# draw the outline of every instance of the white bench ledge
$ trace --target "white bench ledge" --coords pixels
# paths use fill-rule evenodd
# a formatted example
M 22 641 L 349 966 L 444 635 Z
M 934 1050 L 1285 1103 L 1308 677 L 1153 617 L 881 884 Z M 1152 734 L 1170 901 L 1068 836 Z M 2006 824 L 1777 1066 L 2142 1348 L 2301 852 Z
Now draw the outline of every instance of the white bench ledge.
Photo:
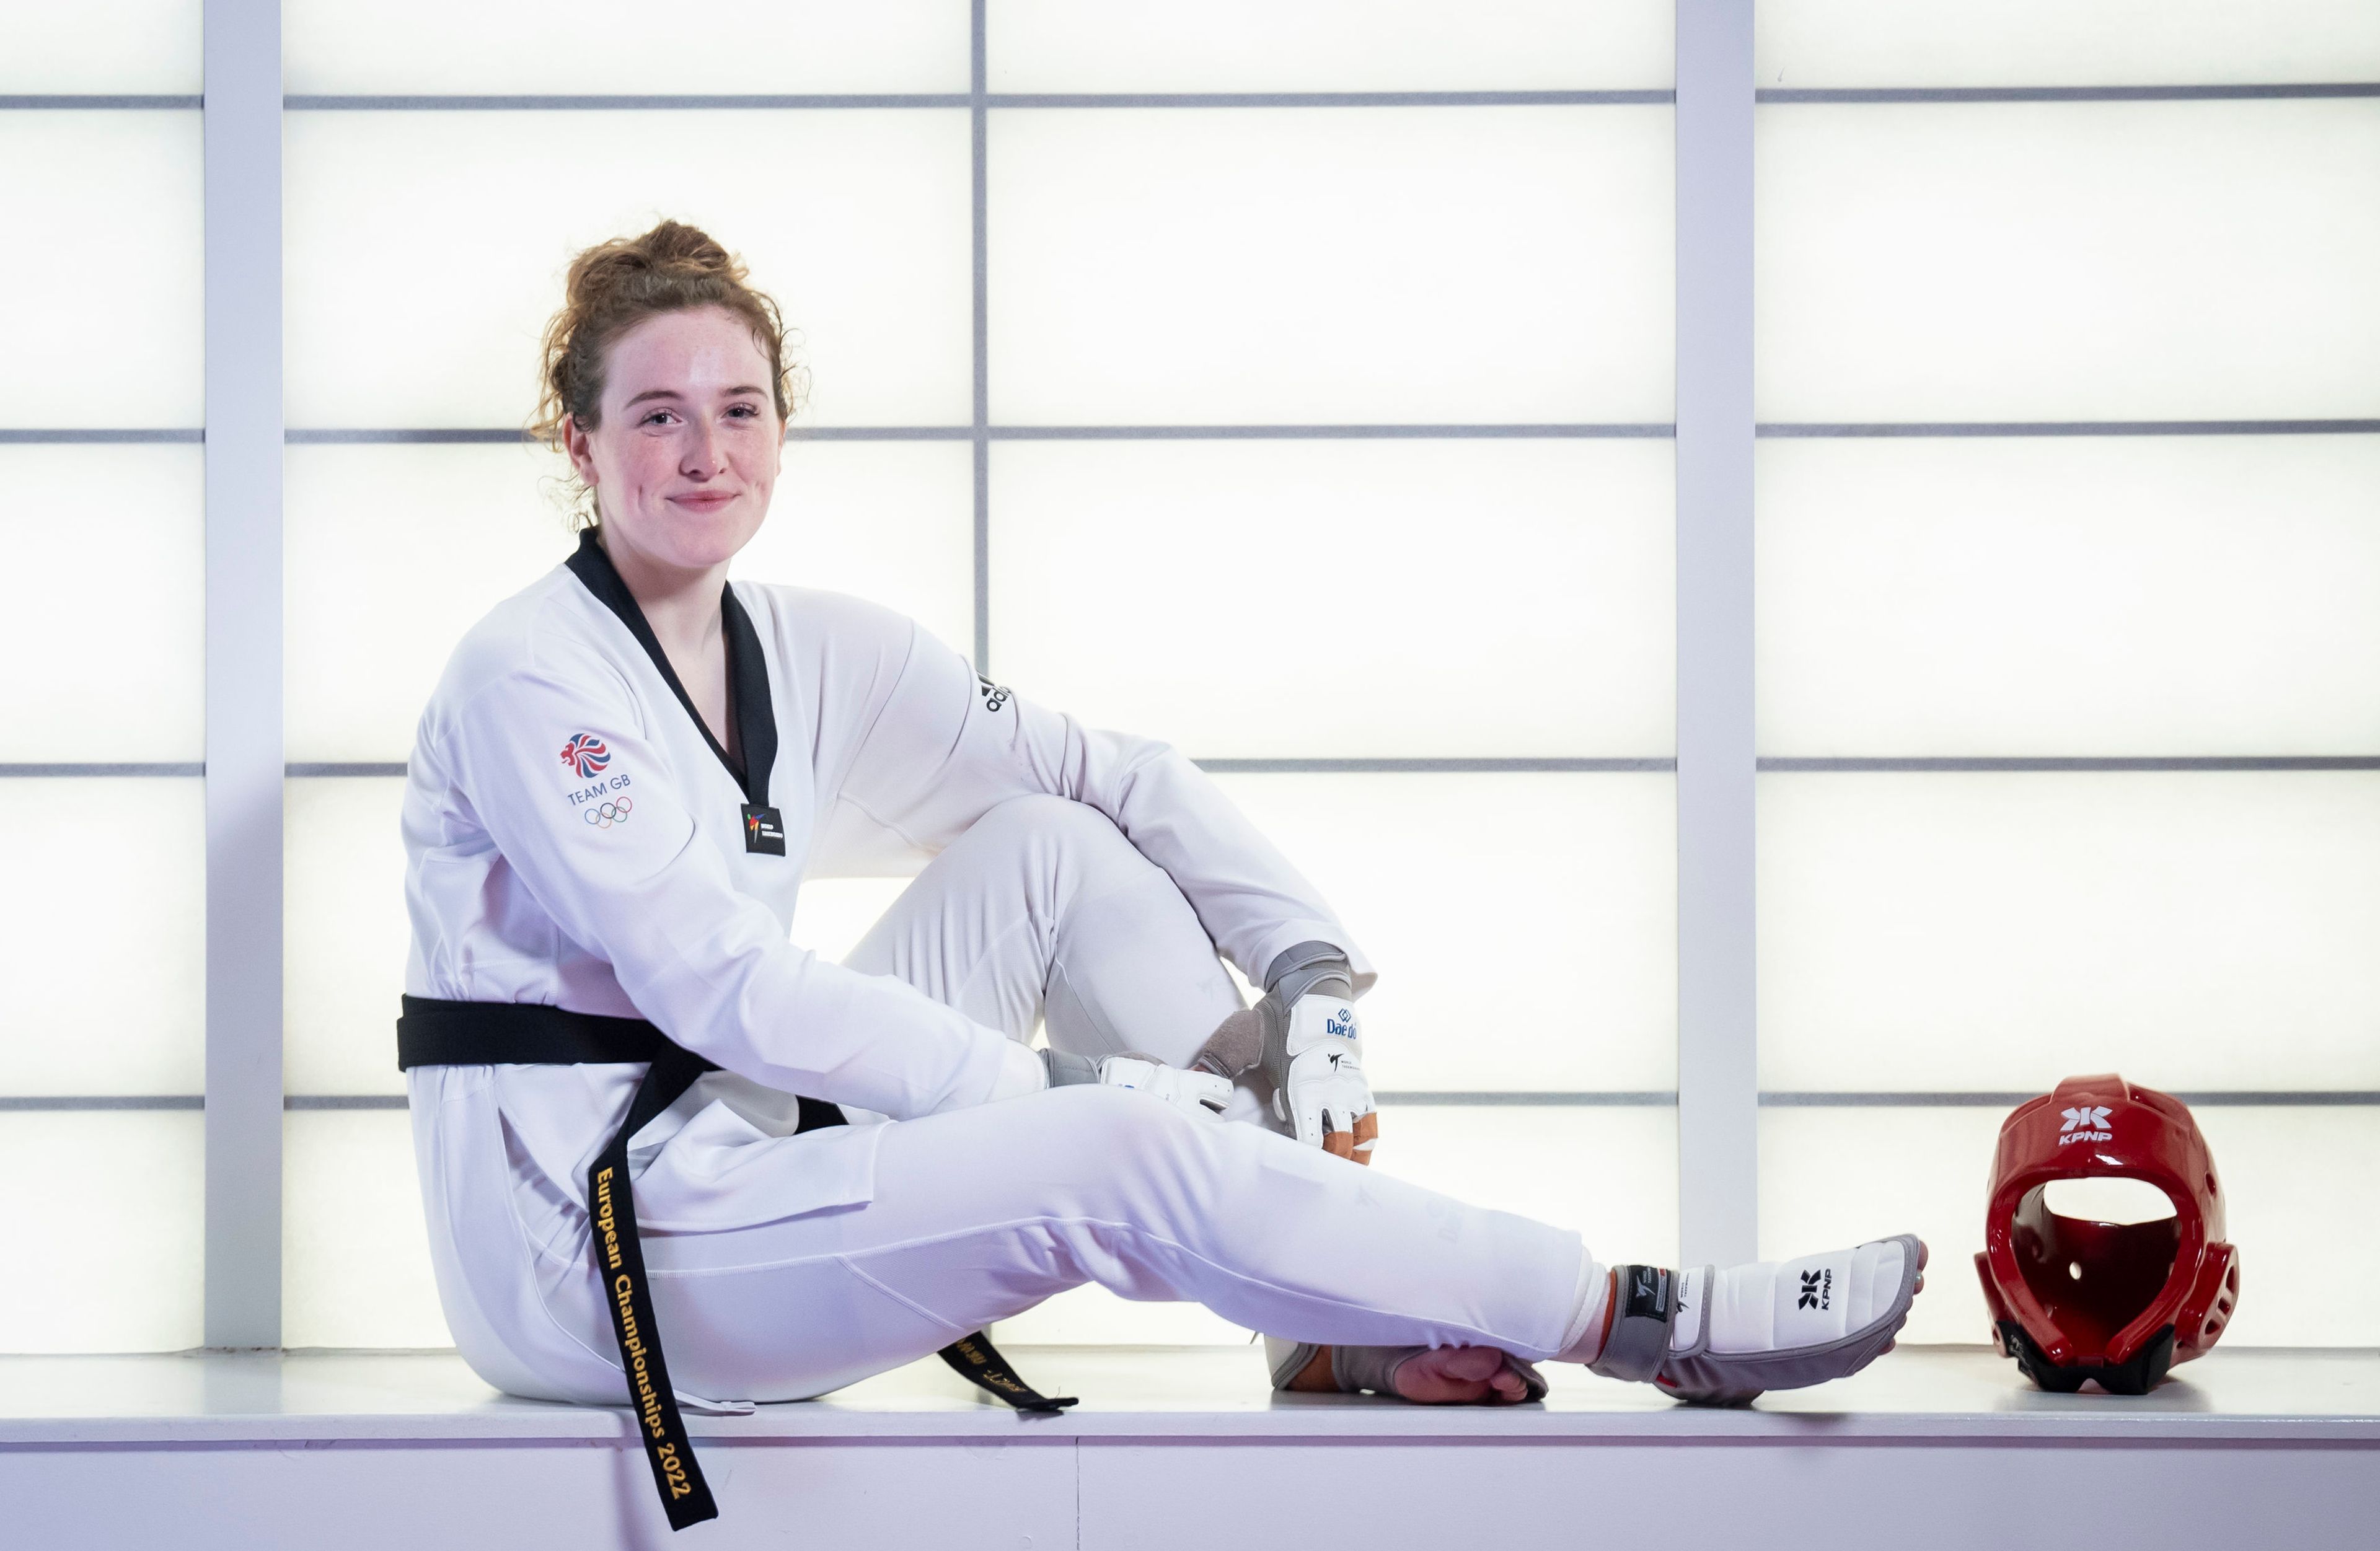
M 1061 1417 L 1019 1417 L 929 1359 L 814 1401 L 762 1406 L 751 1416 L 688 1416 L 695 1436 L 716 1443 L 899 1439 L 1033 1444 L 1084 1440 L 1256 1440 L 1724 1443 L 2154 1441 L 2380 1445 L 2380 1351 L 2229 1348 L 2208 1355 L 2146 1397 L 2042 1394 L 1987 1348 L 1904 1347 L 1848 1381 L 1765 1398 L 1748 1410 L 1679 1407 L 1647 1387 L 1602 1380 L 1572 1367 L 1548 1367 L 1553 1391 L 1540 1407 L 1423 1408 L 1366 1397 L 1275 1395 L 1268 1389 L 1258 1351 L 1233 1348 L 1009 1348 L 1026 1378 L 1048 1393 L 1080 1395 L 1082 1404 Z M 0 1358 L 0 1447 L 322 1442 L 625 1441 L 630 1432 L 627 1411 L 520 1401 L 491 1391 L 453 1352 L 310 1351 Z
M 764 1407 L 749 1417 L 691 1418 L 722 1516 L 678 1536 L 666 1530 L 626 1410 L 520 1402 L 492 1393 L 450 1352 L 335 1352 L 0 1358 L 0 1545 L 118 1551 L 423 1551 L 423 1547 L 599 1546 L 638 1551 L 754 1551 L 783 1546 L 1070 1551 L 1298 1551 L 1346 1540 L 1374 1551 L 1694 1541 L 1769 1551 L 1834 1551 L 1876 1526 L 1928 1551 L 1994 1551 L 2045 1536 L 2110 1551 L 2238 1551 L 2238 1547 L 2369 1545 L 2380 1505 L 2380 1352 L 2222 1350 L 2147 1398 L 2042 1395 L 1982 1348 L 1909 1348 L 1851 1380 L 1727 1412 L 1680 1408 L 1650 1390 L 1560 1369 L 1542 1407 L 1427 1408 L 1366 1398 L 1272 1396 L 1252 1349 L 1016 1349 L 1010 1353 L 1035 1385 L 1083 1399 L 1065 1417 L 1026 1419 L 984 1398 L 931 1359 L 817 1401 Z

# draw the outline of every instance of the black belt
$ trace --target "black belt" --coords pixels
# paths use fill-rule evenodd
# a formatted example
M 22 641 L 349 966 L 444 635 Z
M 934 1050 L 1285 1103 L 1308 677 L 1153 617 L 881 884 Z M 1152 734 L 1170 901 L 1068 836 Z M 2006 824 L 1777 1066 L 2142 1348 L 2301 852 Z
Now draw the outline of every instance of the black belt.
M 644 1448 L 673 1530 L 717 1517 L 717 1508 L 695 1457 L 670 1383 L 650 1294 L 627 1170 L 628 1140 L 716 1065 L 676 1044 L 649 1021 L 577 1012 L 544 1004 L 441 1000 L 407 996 L 397 1025 L 399 1070 L 439 1065 L 650 1063 L 622 1123 L 589 1169 L 586 1205 L 593 1223 L 592 1250 L 607 1277 L 608 1301 L 631 1404 L 638 1415 Z M 1024 1383 L 980 1331 L 943 1349 L 939 1355 L 960 1375 L 1021 1411 L 1051 1414 L 1077 1402 L 1073 1397 L 1046 1398 Z M 802 1097 L 797 1133 L 847 1123 L 836 1105 Z

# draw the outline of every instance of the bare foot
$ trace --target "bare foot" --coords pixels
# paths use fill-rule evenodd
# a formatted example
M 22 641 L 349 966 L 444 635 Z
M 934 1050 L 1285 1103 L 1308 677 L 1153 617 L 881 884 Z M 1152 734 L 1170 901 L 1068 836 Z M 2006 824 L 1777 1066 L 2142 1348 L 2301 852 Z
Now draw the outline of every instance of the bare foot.
M 1499 1349 L 1480 1347 L 1449 1347 L 1423 1351 L 1404 1362 L 1396 1370 L 1393 1380 L 1399 1396 L 1410 1401 L 1431 1404 L 1483 1403 L 1502 1404 L 1520 1403 L 1527 1399 L 1527 1384 L 1509 1364 L 1506 1354 Z

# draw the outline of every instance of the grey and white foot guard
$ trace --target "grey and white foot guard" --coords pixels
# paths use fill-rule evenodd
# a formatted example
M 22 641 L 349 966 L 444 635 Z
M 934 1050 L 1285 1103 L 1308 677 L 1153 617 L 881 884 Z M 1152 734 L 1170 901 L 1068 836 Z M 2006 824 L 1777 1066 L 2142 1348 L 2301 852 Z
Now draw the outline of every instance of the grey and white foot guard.
M 1398 1399 L 1394 1379 L 1398 1369 L 1409 1360 L 1431 1349 L 1419 1346 L 1390 1347 L 1302 1344 L 1267 1336 L 1265 1342 L 1275 1391 L 1361 1393 L 1368 1391 Z M 1541 1401 L 1549 1390 L 1546 1380 L 1533 1364 L 1503 1352 L 1505 1370 L 1520 1377 L 1526 1388 L 1524 1402 Z
M 1587 1366 L 1605 1376 L 1651 1383 L 1681 1400 L 1706 1404 L 1742 1404 L 1765 1391 L 1811 1386 L 1854 1373 L 1886 1351 L 1905 1321 L 1920 1280 L 1925 1249 L 1914 1235 L 1904 1235 L 1802 1259 L 1717 1269 L 1708 1266 L 1681 1273 L 1643 1266 L 1615 1266 L 1613 1294 L 1617 1302 L 1601 1351 Z

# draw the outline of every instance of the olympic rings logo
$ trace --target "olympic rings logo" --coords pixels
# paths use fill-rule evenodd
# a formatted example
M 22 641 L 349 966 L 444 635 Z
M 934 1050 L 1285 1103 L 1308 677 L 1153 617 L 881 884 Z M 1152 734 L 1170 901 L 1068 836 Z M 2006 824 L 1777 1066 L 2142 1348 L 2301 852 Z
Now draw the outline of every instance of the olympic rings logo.
M 589 825 L 606 830 L 617 823 L 624 823 L 632 811 L 632 800 L 625 796 L 613 801 L 606 801 L 595 806 L 582 810 L 582 817 Z

